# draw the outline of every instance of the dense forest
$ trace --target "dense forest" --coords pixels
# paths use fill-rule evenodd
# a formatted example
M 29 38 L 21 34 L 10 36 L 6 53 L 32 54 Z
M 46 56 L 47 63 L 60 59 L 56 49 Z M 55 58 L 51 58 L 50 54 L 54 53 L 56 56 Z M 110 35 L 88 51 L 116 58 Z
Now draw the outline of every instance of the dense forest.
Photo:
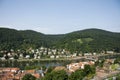
M 38 48 L 42 46 L 44 47 L 51 48 L 63 48 L 72 52 L 78 51 L 79 52 L 98 52 L 104 50 L 113 50 L 117 52 L 120 52 L 120 33 L 115 33 L 103 30 L 97 29 L 89 29 L 78 31 L 73 32 L 65 34 L 57 35 L 48 35 L 34 31 L 30 30 L 19 30 L 4 28 L 0 28 L 0 50 L 6 50 L 15 49 L 13 50 L 22 49 L 28 49 L 32 47 L 33 48 Z

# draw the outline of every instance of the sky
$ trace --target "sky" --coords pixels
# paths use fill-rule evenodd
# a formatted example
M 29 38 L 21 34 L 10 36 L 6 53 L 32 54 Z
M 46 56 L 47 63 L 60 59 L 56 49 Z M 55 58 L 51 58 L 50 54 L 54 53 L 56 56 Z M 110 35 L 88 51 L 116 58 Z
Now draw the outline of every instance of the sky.
M 102 29 L 114 32 L 120 32 L 120 0 L 0 0 L 0 27 L 10 28 L 20 30 L 33 30 L 46 34 L 63 34 L 71 32 L 85 29 L 94 28 Z

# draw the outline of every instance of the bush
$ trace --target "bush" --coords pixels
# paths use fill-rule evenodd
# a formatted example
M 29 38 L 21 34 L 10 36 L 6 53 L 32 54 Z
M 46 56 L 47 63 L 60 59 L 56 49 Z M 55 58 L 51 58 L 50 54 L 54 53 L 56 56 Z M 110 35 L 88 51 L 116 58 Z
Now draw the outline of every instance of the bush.
M 36 76 L 35 78 L 34 76 L 30 74 L 26 74 L 22 79 L 23 80 L 36 80 Z

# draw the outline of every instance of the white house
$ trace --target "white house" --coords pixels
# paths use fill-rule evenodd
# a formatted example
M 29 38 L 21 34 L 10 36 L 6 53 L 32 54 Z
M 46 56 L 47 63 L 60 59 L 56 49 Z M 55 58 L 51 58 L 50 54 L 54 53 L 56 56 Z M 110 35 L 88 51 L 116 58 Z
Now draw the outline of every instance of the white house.
M 53 55 L 51 55 L 50 58 L 52 58 L 52 59 L 56 57 Z
M 56 58 L 59 58 L 59 55 L 57 55 Z
M 112 54 L 115 52 L 113 51 L 108 51 L 105 53 Z
M 29 59 L 30 57 L 30 55 L 26 55 L 26 57 L 25 58 Z

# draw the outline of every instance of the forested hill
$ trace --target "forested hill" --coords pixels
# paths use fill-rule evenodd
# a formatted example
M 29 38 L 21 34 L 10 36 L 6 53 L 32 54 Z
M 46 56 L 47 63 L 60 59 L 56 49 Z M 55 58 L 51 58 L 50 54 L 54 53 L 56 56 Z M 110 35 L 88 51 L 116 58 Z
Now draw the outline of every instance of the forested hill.
M 103 30 L 97 29 L 89 29 L 78 31 L 73 32 L 65 34 L 59 35 L 46 35 L 35 31 L 29 30 L 20 31 L 13 29 L 4 28 L 0 28 L 0 50 L 18 49 L 29 49 L 30 47 L 34 48 L 38 48 L 42 46 L 52 48 L 64 48 L 73 52 L 75 51 L 90 52 L 106 50 L 112 50 L 119 51 L 120 49 L 120 33 L 115 33 Z
M 96 52 L 104 50 L 117 50 L 117 52 L 120 48 L 120 33 L 115 33 L 103 30 L 97 29 L 87 29 L 85 30 L 77 31 L 70 33 L 66 34 L 64 38 L 60 41 L 59 45 L 61 45 L 61 47 L 64 47 L 70 50 L 75 51 L 90 52 L 88 51 L 94 52 L 94 51 Z

